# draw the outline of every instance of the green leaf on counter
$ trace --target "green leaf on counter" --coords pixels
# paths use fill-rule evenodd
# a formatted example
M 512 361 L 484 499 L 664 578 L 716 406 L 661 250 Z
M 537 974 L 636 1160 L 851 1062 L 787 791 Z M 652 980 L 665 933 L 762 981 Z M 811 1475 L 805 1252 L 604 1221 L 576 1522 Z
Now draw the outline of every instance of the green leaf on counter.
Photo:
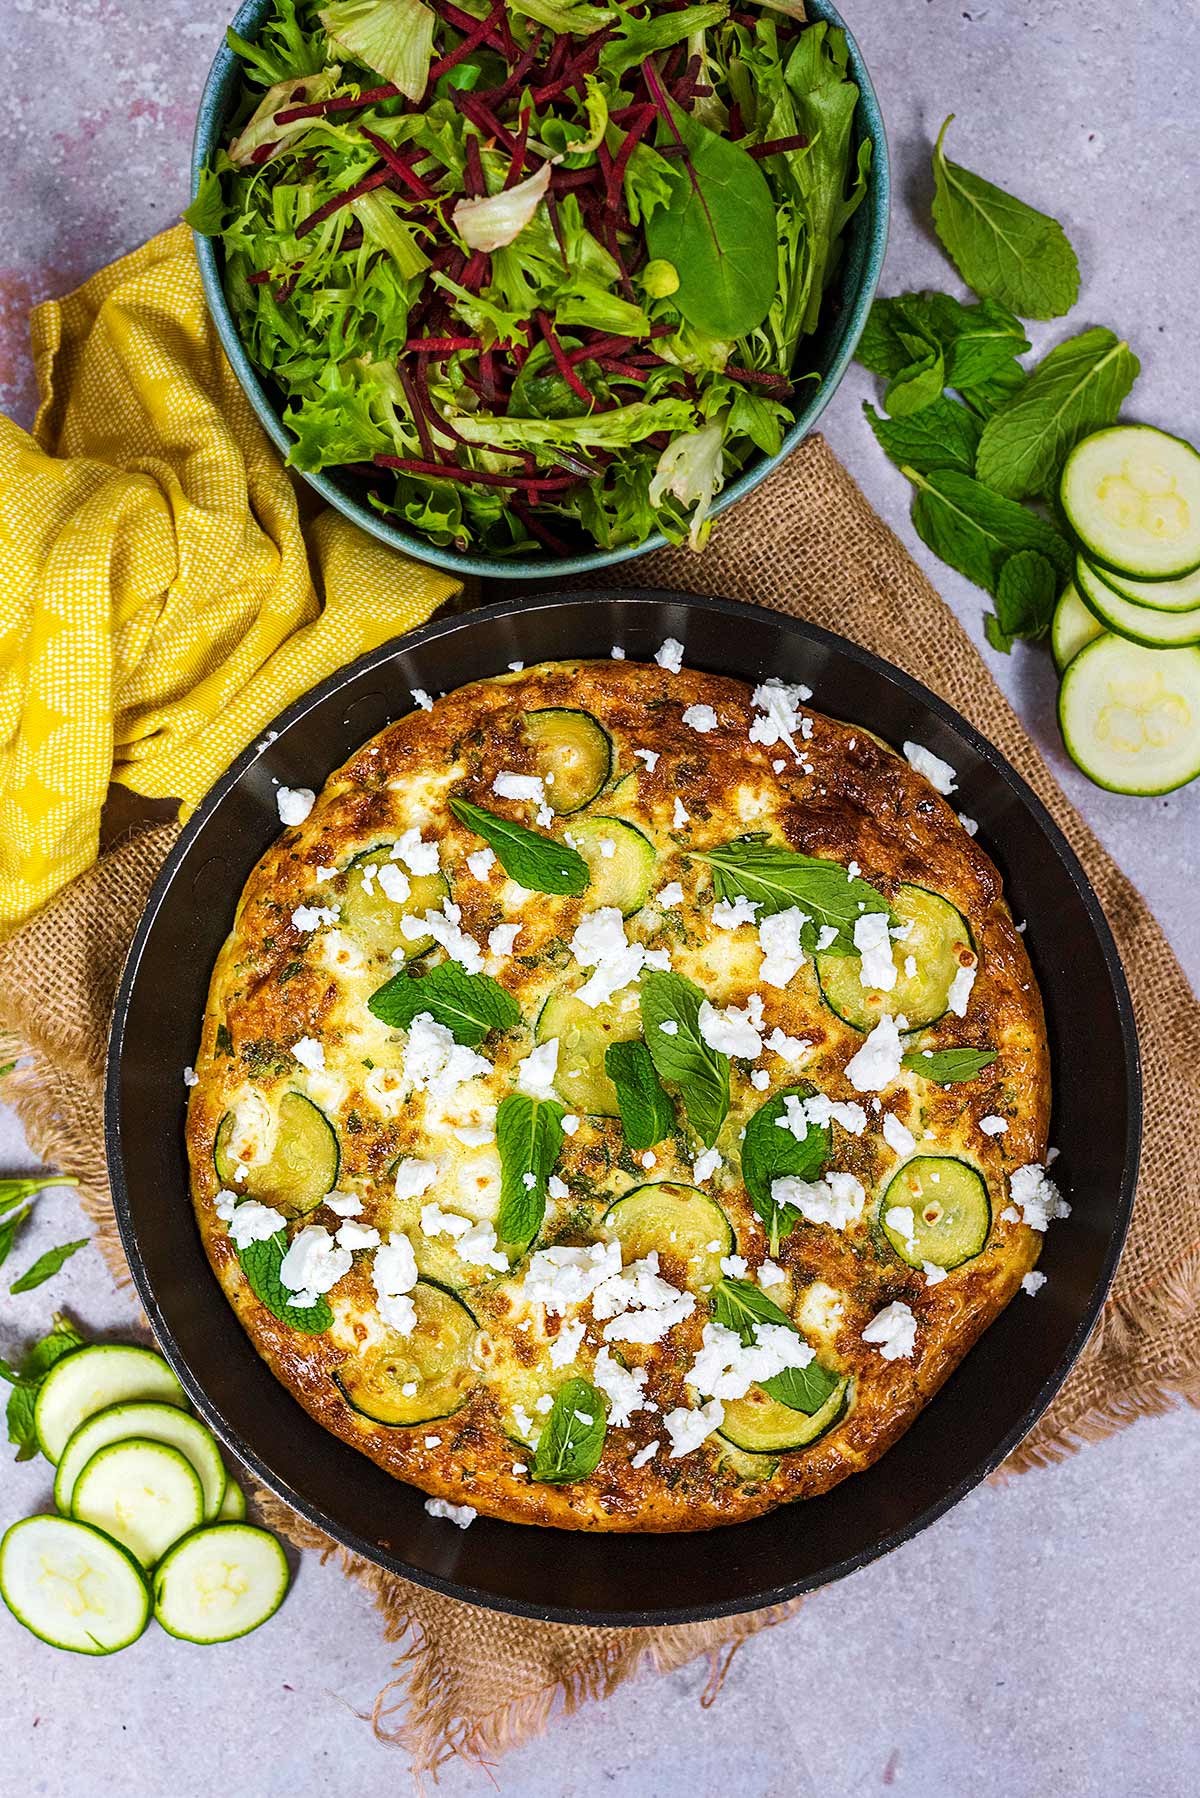
M 635 1152 L 651 1149 L 672 1133 L 675 1123 L 674 1108 L 658 1077 L 649 1051 L 644 1041 L 631 1040 L 611 1043 L 605 1053 L 605 1070 L 616 1089 L 623 1133 L 628 1147 Z
M 699 1013 L 706 996 L 687 978 L 671 972 L 653 971 L 643 977 L 640 1002 L 645 1041 L 659 1079 L 677 1087 L 689 1121 L 706 1147 L 713 1147 L 729 1109 L 729 1057 L 706 1044 L 699 1029 Z
M 585 891 L 590 881 L 590 871 L 586 860 L 571 847 L 488 811 L 455 795 L 448 802 L 453 816 L 469 830 L 482 837 L 493 849 L 506 873 L 525 889 L 548 893 L 578 895 Z
M 1043 553 L 1054 565 L 1062 581 L 1070 578 L 1073 554 L 1065 537 L 1048 521 L 1022 504 L 997 494 L 977 480 L 954 469 L 932 470 L 927 476 L 908 466 L 904 471 L 917 489 L 911 514 L 917 532 L 932 551 L 960 573 L 995 595 L 1004 561 L 1016 550 L 1031 549 Z
M 437 1022 L 450 1029 L 457 1043 L 476 1048 L 493 1029 L 504 1030 L 520 1022 L 520 1008 L 511 994 L 497 982 L 484 974 L 471 974 L 458 962 L 450 959 L 418 978 L 402 970 L 372 994 L 368 1001 L 369 1012 L 392 1029 L 407 1029 L 418 1014 L 429 1012 Z
M 1034 369 L 1019 393 L 987 422 L 979 446 L 976 471 L 979 479 L 1012 499 L 1045 494 L 1055 489 L 1065 457 L 1082 437 L 1115 422 L 1141 366 L 1127 344 L 1106 328 L 1092 328 L 1059 345 Z
M 918 339 L 907 340 L 914 349 L 913 359 L 899 369 L 887 385 L 884 398 L 888 413 L 894 418 L 906 418 L 919 413 L 941 397 L 945 383 L 945 368 L 941 349 L 935 345 L 924 344 Z
M 10 1287 L 10 1294 L 20 1294 L 35 1289 L 54 1276 L 77 1251 L 87 1245 L 89 1238 L 83 1238 L 53 1247 L 40 1256 Z
M 1009 639 L 1038 640 L 1049 630 L 1061 583 L 1055 565 L 1039 551 L 1023 550 L 1012 554 L 1001 567 L 996 593 L 996 618 L 1000 632 Z
M 7 1403 L 6 1414 L 9 1441 L 17 1447 L 17 1461 L 29 1460 L 37 1454 L 38 1446 L 34 1424 L 34 1411 L 38 1390 L 47 1373 L 64 1356 L 83 1346 L 85 1339 L 64 1314 L 55 1313 L 50 1331 L 26 1352 L 15 1370 L 7 1361 L 0 1362 L 0 1376 L 12 1386 Z
M 602 1456 L 607 1428 L 607 1412 L 604 1398 L 590 1382 L 581 1378 L 567 1381 L 559 1390 L 538 1440 L 531 1471 L 533 1479 L 542 1483 L 565 1484 L 586 1478 L 594 1471 Z
M 869 404 L 863 405 L 876 439 L 897 467 L 910 466 L 924 474 L 940 468 L 955 468 L 967 474 L 972 473 L 982 425 L 973 412 L 949 398 L 941 397 L 909 418 L 889 418 L 880 414 Z

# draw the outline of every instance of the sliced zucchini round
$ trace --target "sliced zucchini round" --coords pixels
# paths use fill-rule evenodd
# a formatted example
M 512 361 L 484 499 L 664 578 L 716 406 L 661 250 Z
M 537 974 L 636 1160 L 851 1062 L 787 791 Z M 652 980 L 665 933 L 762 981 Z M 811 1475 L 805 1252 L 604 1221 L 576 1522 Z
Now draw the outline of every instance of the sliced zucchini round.
M 116 1404 L 132 1401 L 147 1401 L 182 1407 L 187 1403 L 181 1384 L 165 1361 L 154 1351 L 134 1345 L 95 1344 L 75 1351 L 57 1362 L 45 1377 L 35 1401 L 34 1424 L 40 1448 L 48 1460 L 57 1464 L 71 1436 L 84 1420 Z
M 332 1377 L 350 1406 L 365 1418 L 392 1427 L 411 1427 L 451 1415 L 465 1404 L 479 1378 L 468 1362 L 477 1329 L 476 1319 L 461 1299 L 444 1287 L 421 1279 L 411 1292 L 418 1320 L 409 1336 L 390 1330 L 383 1340 L 373 1339 L 355 1356 L 342 1363 Z M 406 1393 L 403 1388 L 415 1385 L 416 1391 Z
M 1104 627 L 1093 613 L 1084 605 L 1073 582 L 1066 587 L 1058 600 L 1052 620 L 1050 638 L 1053 657 L 1057 671 L 1061 675 L 1074 657 L 1085 645 L 1103 633 Z
M 851 1400 L 851 1380 L 841 1379 L 819 1411 L 809 1415 L 783 1404 L 756 1385 L 742 1398 L 726 1402 L 719 1434 L 739 1449 L 754 1453 L 778 1453 L 801 1449 L 814 1443 L 842 1419 Z
M 947 899 L 920 886 L 900 886 L 891 906 L 900 924 L 912 924 L 907 938 L 895 940 L 894 957 L 899 971 L 895 987 L 889 992 L 863 987 L 860 980 L 861 958 L 857 955 L 821 955 L 816 958 L 819 983 L 826 1002 L 841 1019 L 859 1031 L 871 1031 L 883 1015 L 904 1015 L 909 1029 L 924 1027 L 945 1015 L 950 987 L 960 967 L 963 951 L 974 954 L 974 940 L 967 920 Z M 916 973 L 910 977 L 902 971 L 909 955 L 916 960 Z
M 653 882 L 657 859 L 654 845 L 646 835 L 633 824 L 612 816 L 598 815 L 576 820 L 569 829 L 575 846 L 587 862 L 591 876 L 589 903 L 592 908 L 615 906 L 628 918 L 646 903 Z
M 1152 650 L 1105 633 L 1078 653 L 1063 676 L 1058 703 L 1059 724 L 1068 753 L 1085 774 L 1100 786 L 1123 794 L 1150 795 L 1169 792 L 1200 775 L 1200 647 Z
M 355 857 L 344 871 L 345 889 L 340 901 L 340 925 L 371 958 L 393 965 L 393 951 L 399 950 L 407 961 L 430 949 L 434 938 L 426 936 L 411 940 L 403 935 L 398 919 L 405 913 L 422 917 L 427 911 L 440 909 L 450 890 L 442 873 L 410 876 L 410 895 L 401 905 L 386 896 L 376 879 L 370 882 L 369 890 L 363 884 L 363 871 L 370 866 L 379 866 L 389 860 L 393 844 L 385 842 Z
M 735 1447 L 733 1443 L 718 1435 L 713 1440 L 718 1466 L 725 1467 L 744 1485 L 753 1487 L 770 1480 L 778 1469 L 778 1459 L 773 1455 L 751 1453 Z
M 1061 479 L 1060 499 L 1070 524 L 1092 560 L 1143 581 L 1176 580 L 1200 568 L 1200 454 L 1187 442 L 1149 426 L 1115 426 L 1085 437 L 1068 456 Z
M 609 1239 L 620 1241 L 625 1262 L 642 1259 L 653 1249 L 664 1259 L 673 1258 L 685 1264 L 687 1284 L 692 1287 L 711 1286 L 721 1278 L 720 1260 L 735 1250 L 735 1233 L 723 1210 L 712 1198 L 693 1186 L 669 1181 L 644 1184 L 620 1196 L 603 1215 L 601 1227 Z
M 14 1617 L 38 1638 L 56 1648 L 89 1655 L 107 1655 L 129 1645 L 143 1633 L 150 1616 L 150 1593 L 138 1563 L 122 1546 L 89 1526 L 72 1519 L 38 1515 L 15 1522 L 0 1541 L 0 1596 Z
M 203 1492 L 205 1521 L 210 1521 L 218 1515 L 225 1495 L 227 1476 L 217 1443 L 206 1426 L 190 1414 L 171 1404 L 135 1402 L 115 1405 L 86 1419 L 70 1438 L 59 1460 L 54 1487 L 55 1504 L 62 1514 L 70 1514 L 75 1485 L 82 1470 L 102 1447 L 131 1438 L 164 1442 L 185 1455 L 197 1473 Z
M 288 1218 L 298 1218 L 314 1210 L 336 1185 L 340 1164 L 340 1150 L 336 1131 L 318 1107 L 303 1094 L 291 1091 L 281 1098 L 275 1147 L 268 1162 L 245 1170 L 245 1179 L 237 1178 L 240 1165 L 229 1150 L 236 1119 L 235 1111 L 228 1111 L 219 1123 L 214 1145 L 214 1164 L 222 1185 L 278 1209 Z
M 72 1495 L 72 1516 L 99 1529 L 126 1548 L 146 1569 L 155 1565 L 175 1542 L 204 1522 L 204 1495 L 199 1477 L 189 1458 L 166 1442 L 128 1437 L 99 1449 L 79 1472 Z
M 1143 604 L 1135 604 L 1109 587 L 1081 556 L 1076 563 L 1076 586 L 1083 602 L 1102 626 L 1131 641 L 1153 648 L 1179 648 L 1200 643 L 1200 608 L 1186 611 L 1158 611 Z
M 290 1577 L 285 1554 L 277 1538 L 265 1530 L 234 1521 L 195 1531 L 171 1550 L 158 1567 L 153 1580 L 155 1616 L 162 1627 L 177 1638 L 204 1645 L 234 1640 L 261 1626 L 278 1609 L 287 1591 Z
M 605 1054 L 610 1044 L 641 1036 L 641 1012 L 636 1004 L 626 1011 L 619 1001 L 592 1008 L 568 992 L 548 997 L 535 1022 L 535 1037 L 539 1044 L 556 1037 L 559 1044 L 554 1086 L 565 1104 L 574 1112 L 610 1117 L 620 1116 L 616 1088 L 605 1071 Z
M 247 1503 L 244 1491 L 232 1478 L 228 1478 L 222 1500 L 215 1522 L 239 1522 L 244 1520 L 247 1514 Z
M 1174 580 L 1140 581 L 1112 569 L 1096 566 L 1094 572 L 1115 592 L 1132 603 L 1155 611 L 1174 612 L 1193 611 L 1200 607 L 1200 568 Z
M 535 752 L 539 773 L 546 782 L 546 802 L 558 815 L 569 815 L 588 805 L 602 790 L 612 774 L 613 750 L 611 737 L 592 714 L 581 709 L 547 708 L 528 712 L 524 722 L 524 736 Z
M 954 1157 L 918 1156 L 906 1163 L 891 1179 L 880 1204 L 879 1223 L 895 1254 L 908 1265 L 919 1269 L 926 1261 L 949 1271 L 982 1252 L 991 1229 L 991 1207 L 986 1183 L 978 1169 Z M 888 1213 L 896 1208 L 911 1210 L 914 1220 L 911 1238 L 887 1222 Z

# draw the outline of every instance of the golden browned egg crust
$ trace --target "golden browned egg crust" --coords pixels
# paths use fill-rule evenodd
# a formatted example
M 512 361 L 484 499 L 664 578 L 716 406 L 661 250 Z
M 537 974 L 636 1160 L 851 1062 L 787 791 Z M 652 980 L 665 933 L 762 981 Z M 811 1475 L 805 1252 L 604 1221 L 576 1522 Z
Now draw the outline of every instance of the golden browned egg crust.
M 301 825 L 285 829 L 251 874 L 212 979 L 187 1124 L 195 1209 L 211 1265 L 263 1359 L 321 1425 L 424 1492 L 512 1521 L 601 1530 L 694 1530 L 737 1521 L 827 1489 L 885 1453 L 1018 1289 L 1041 1244 L 1009 1194 L 1012 1174 L 1044 1159 L 1051 1087 L 1041 1001 L 995 867 L 926 778 L 870 733 L 814 712 L 794 687 L 772 699 L 734 679 L 617 660 L 543 665 L 465 687 L 387 727 L 331 777 Z M 705 852 L 746 837 L 832 861 L 887 900 L 894 989 L 869 988 L 857 954 L 818 954 L 810 920 L 799 967 L 763 961 L 770 903 L 721 902 Z M 650 1032 L 638 995 L 664 968 L 698 988 L 717 1042 L 730 1041 L 728 1113 L 707 1156 L 684 1082 L 664 1081 L 673 1121 L 651 1150 L 631 1149 L 603 1062 L 606 1044 Z M 785 1315 L 835 1394 L 820 1416 L 752 1386 L 723 1400 L 688 1379 L 705 1344 L 732 1341 L 711 1329 L 721 1294 L 752 1288 Z M 392 1026 L 366 1004 L 394 976 L 424 978 L 449 958 L 470 963 L 512 996 L 517 1020 L 459 1047 L 464 1080 L 436 1031 L 440 1073 L 419 1062 L 429 1025 Z M 549 1248 L 618 1243 L 607 1252 L 678 1289 L 677 1319 L 654 1341 L 590 1296 L 553 1310 L 525 1285 Z M 503 1179 L 494 1108 L 538 1083 L 565 1115 L 541 1225 L 530 1243 L 496 1242 Z M 834 1101 L 824 1171 L 776 1192 L 791 1208 L 770 1220 L 741 1177 L 744 1129 L 764 1105 L 785 1092 Z M 272 1307 L 254 1294 L 229 1228 L 235 1199 L 270 1206 L 279 1226 L 350 1263 L 329 1288 L 292 1296 L 323 1329 L 294 1328 L 277 1283 Z M 451 814 L 451 796 L 583 852 L 593 877 L 583 893 L 551 894 L 518 886 L 478 832 Z M 556 1484 L 537 1448 L 555 1395 L 569 1379 L 599 1387 L 608 1430 L 594 1470 Z M 869 1043 L 886 1052 L 890 1019 L 905 997 L 930 1021 L 900 1020 L 905 1055 L 969 1047 L 995 1056 L 967 1077 L 940 1084 L 906 1064 L 854 1082 L 846 1067 Z M 598 1008 L 573 997 L 612 957 L 586 963 L 576 931 L 615 897 L 607 916 L 652 958 Z M 622 1235 L 621 1195 L 665 1184 Z M 682 1416 L 708 1406 L 693 1447 Z M 422 1281 L 403 1277 L 409 1247 Z

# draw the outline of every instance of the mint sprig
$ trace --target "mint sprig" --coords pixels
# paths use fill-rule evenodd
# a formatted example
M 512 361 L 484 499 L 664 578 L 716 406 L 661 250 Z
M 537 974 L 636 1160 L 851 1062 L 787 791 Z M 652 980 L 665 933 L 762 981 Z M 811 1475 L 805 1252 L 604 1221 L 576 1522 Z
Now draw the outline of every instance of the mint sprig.
M 65 1356 L 84 1346 L 85 1339 L 64 1314 L 55 1313 L 50 1331 L 27 1351 L 16 1368 L 0 1358 L 0 1377 L 12 1386 L 7 1403 L 6 1414 L 9 1441 L 17 1447 L 16 1461 L 27 1461 L 39 1452 L 34 1417 L 37 1393 L 49 1370 Z
M 594 1471 L 602 1456 L 607 1428 L 607 1412 L 604 1398 L 589 1381 L 580 1378 L 567 1381 L 560 1387 L 539 1438 L 531 1469 L 533 1479 L 542 1483 L 565 1484 L 586 1478 Z
M 467 828 L 484 839 L 494 851 L 506 873 L 516 882 L 527 889 L 552 894 L 578 895 L 585 891 L 590 882 L 590 872 L 587 861 L 573 848 L 491 812 L 457 796 L 452 796 L 448 803 L 453 816 Z
M 555 1101 L 512 1093 L 500 1102 L 496 1118 L 496 1141 L 501 1164 L 501 1199 L 496 1228 L 499 1241 L 523 1248 L 535 1238 L 545 1213 L 548 1180 L 557 1160 L 563 1138 L 564 1107 Z
M 790 1329 L 797 1337 L 801 1334 L 794 1322 L 752 1280 L 722 1279 L 714 1287 L 712 1297 L 713 1314 L 716 1321 L 737 1332 L 744 1346 L 750 1346 L 755 1340 L 758 1325 L 765 1323 Z M 788 1369 L 762 1382 L 762 1389 L 788 1407 L 811 1415 L 824 1404 L 838 1383 L 839 1376 L 822 1367 L 815 1358 L 802 1369 Z
M 280 1270 L 288 1245 L 286 1232 L 281 1230 L 269 1238 L 253 1242 L 238 1251 L 238 1260 L 254 1295 L 279 1321 L 304 1334 L 319 1335 L 328 1330 L 334 1321 L 332 1311 L 324 1296 L 320 1296 L 312 1307 L 296 1307 L 280 1278 Z
M 929 1080 L 942 1085 L 966 1082 L 974 1078 L 997 1059 L 997 1052 L 990 1049 L 952 1048 L 933 1052 L 913 1050 L 902 1056 L 902 1065 Z
M 657 1075 L 649 1050 L 644 1042 L 635 1040 L 611 1043 L 605 1053 L 605 1070 L 616 1089 L 623 1133 L 630 1150 L 644 1151 L 654 1147 L 673 1131 L 675 1120 L 673 1106 Z
M 390 1028 L 407 1029 L 418 1014 L 428 1012 L 435 1020 L 451 1030 L 457 1043 L 476 1048 L 491 1031 L 510 1028 L 520 1021 L 520 1008 L 511 993 L 487 975 L 470 973 L 457 961 L 446 961 L 420 977 L 401 971 L 375 991 L 367 1001 L 370 1012 Z
M 866 912 L 889 911 L 888 902 L 880 892 L 859 876 L 851 876 L 846 867 L 827 858 L 810 856 L 770 841 L 763 834 L 748 835 L 692 856 L 711 867 L 717 899 L 733 900 L 741 896 L 758 904 L 760 917 L 797 907 L 809 915 L 800 940 L 810 952 L 815 946 L 820 926 L 835 929 L 836 937 L 824 947 L 824 954 L 857 954 L 853 937 L 854 923 Z
M 777 1122 L 786 1114 L 789 1094 L 802 1099 L 811 1097 L 815 1089 L 807 1083 L 800 1083 L 777 1092 L 756 1111 L 747 1124 L 741 1151 L 741 1175 L 755 1212 L 767 1228 L 771 1256 L 776 1254 L 781 1240 L 800 1220 L 800 1213 L 794 1206 L 777 1203 L 772 1194 L 773 1182 L 788 1175 L 811 1181 L 819 1177 L 831 1155 L 831 1129 L 810 1122 L 805 1135 L 800 1139 Z
M 707 1148 L 713 1146 L 729 1110 L 729 1057 L 705 1043 L 699 1030 L 699 1013 L 705 994 L 682 975 L 655 970 L 647 974 L 642 981 L 640 1004 L 646 1045 L 658 1077 L 679 1091 L 689 1122 Z
M 10 1287 L 10 1293 L 17 1295 L 37 1288 L 55 1275 L 76 1252 L 87 1245 L 89 1238 L 83 1238 L 55 1246 L 43 1253 Z

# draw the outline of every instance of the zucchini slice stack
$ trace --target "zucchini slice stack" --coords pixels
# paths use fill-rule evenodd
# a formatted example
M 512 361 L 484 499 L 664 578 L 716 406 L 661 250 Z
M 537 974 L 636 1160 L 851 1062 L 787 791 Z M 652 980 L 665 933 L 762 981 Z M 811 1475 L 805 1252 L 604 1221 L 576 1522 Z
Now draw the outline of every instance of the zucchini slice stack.
M 1200 775 L 1200 455 L 1191 445 L 1150 426 L 1114 426 L 1083 439 L 1066 460 L 1059 489 L 1062 508 L 1080 546 L 1074 579 L 1059 599 L 1050 633 L 1054 659 L 1061 677 L 1058 710 L 1064 742 L 1074 762 L 1097 784 L 1120 793 L 1143 795 L 1167 793 Z

